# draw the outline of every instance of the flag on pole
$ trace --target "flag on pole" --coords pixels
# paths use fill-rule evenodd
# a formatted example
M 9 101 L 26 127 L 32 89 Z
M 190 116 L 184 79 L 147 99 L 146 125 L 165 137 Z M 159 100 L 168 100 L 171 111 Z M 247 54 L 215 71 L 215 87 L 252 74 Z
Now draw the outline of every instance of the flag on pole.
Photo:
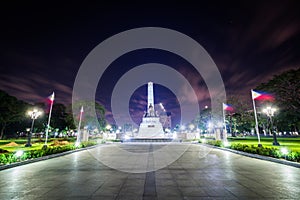
M 259 92 L 251 90 L 252 94 L 252 99 L 255 100 L 266 100 L 273 101 L 274 99 L 273 95 L 263 92 Z
M 83 111 L 83 106 L 82 106 L 80 111 L 79 122 L 77 133 L 77 139 L 76 143 L 79 144 L 80 142 L 80 130 L 82 117 Z
M 258 126 L 257 114 L 256 111 L 255 100 L 263 97 L 264 96 L 263 93 L 259 93 L 252 90 L 251 91 L 252 99 L 254 112 L 255 122 L 255 127 L 258 139 L 258 144 L 259 148 L 261 146 L 260 142 L 260 138 Z
M 52 103 L 53 103 L 55 96 L 54 92 L 49 96 L 48 97 L 48 98 L 51 104 Z
M 223 103 L 223 110 L 229 111 L 233 111 L 234 110 L 232 106 L 227 104 Z
M 52 110 L 54 99 L 54 91 L 48 98 L 50 102 L 50 109 L 49 113 L 47 126 L 46 128 L 46 132 L 45 145 L 43 146 L 47 146 L 48 135 L 50 123 Z

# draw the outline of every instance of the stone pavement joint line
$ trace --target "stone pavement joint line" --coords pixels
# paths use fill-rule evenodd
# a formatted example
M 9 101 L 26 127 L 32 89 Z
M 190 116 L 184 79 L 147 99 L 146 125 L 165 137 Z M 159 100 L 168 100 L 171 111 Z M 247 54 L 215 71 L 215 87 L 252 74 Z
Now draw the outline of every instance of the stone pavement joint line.
M 155 172 L 153 171 L 151 171 L 146 173 L 146 176 L 144 188 L 143 199 L 156 199 L 157 197 L 156 189 L 155 176 Z M 153 150 L 153 145 L 151 144 L 149 145 L 149 149 L 148 160 L 147 167 L 149 170 L 154 169 L 154 165 Z

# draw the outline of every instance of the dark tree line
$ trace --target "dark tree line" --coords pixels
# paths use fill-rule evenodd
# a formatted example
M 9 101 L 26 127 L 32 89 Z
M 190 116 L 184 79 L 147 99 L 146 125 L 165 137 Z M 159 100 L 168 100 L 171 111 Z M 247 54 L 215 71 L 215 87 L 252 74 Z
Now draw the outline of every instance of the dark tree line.
M 15 123 L 18 125 L 24 121 L 24 117 L 27 109 L 28 108 L 28 104 L 20 100 L 19 100 L 15 97 L 11 96 L 5 92 L 0 90 L 0 128 L 1 132 L 0 135 L 0 139 L 2 139 L 4 135 L 6 128 L 10 126 Z
M 298 131 L 299 133 L 300 127 L 300 68 L 294 70 L 290 70 L 283 73 L 279 75 L 274 76 L 271 80 L 265 83 L 260 84 L 256 89 L 266 91 L 275 95 L 275 99 L 274 105 L 279 109 L 274 118 L 276 126 L 279 130 L 294 131 Z
M 0 128 L 1 132 L 0 139 L 3 139 L 4 136 L 10 136 L 15 137 L 17 132 L 25 132 L 30 126 L 31 120 L 27 113 L 29 109 L 37 108 L 43 111 L 43 114 L 35 121 L 34 128 L 34 132 L 44 132 L 46 128 L 49 114 L 49 110 L 50 106 L 45 103 L 37 103 L 33 105 L 27 103 L 23 101 L 19 100 L 15 97 L 11 96 L 5 92 L 0 90 Z M 66 106 L 60 103 L 54 103 L 53 105 L 51 118 L 50 127 L 59 131 L 74 129 L 76 128 L 77 121 L 76 117 L 74 118 L 71 105 Z M 83 120 L 83 126 L 87 125 L 91 125 L 100 124 L 97 128 L 105 128 L 105 110 L 103 106 L 95 102 L 95 106 L 99 123 L 94 122 L 88 123 L 89 119 L 90 120 L 88 115 L 85 116 Z M 83 104 L 82 102 L 77 104 L 80 106 L 84 104 L 85 108 L 88 103 Z
M 277 108 L 277 110 L 273 118 L 274 123 L 274 127 L 276 127 L 277 131 L 300 132 L 300 68 L 296 70 L 290 70 L 274 77 L 266 83 L 262 83 L 255 88 L 255 90 L 262 91 L 272 94 L 276 99 L 273 101 L 256 101 L 256 105 L 260 134 L 263 130 L 267 130 L 269 125 L 267 115 L 261 111 L 263 108 L 270 105 Z M 254 129 L 255 125 L 253 108 L 250 90 L 248 98 L 244 99 L 238 96 L 228 96 L 227 103 L 232 104 L 235 110 L 231 112 L 225 111 L 226 115 L 226 123 L 228 126 L 228 131 L 234 134 L 235 133 L 249 132 Z M 204 109 L 196 118 L 193 123 L 198 124 L 198 127 L 202 129 L 207 129 L 207 123 L 211 120 L 210 118 L 211 114 L 209 109 Z

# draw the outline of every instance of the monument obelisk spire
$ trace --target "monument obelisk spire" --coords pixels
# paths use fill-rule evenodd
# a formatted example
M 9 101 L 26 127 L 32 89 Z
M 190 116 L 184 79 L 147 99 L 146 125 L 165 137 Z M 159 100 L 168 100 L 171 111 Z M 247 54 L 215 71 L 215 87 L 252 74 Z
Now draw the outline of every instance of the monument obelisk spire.
M 148 97 L 148 106 L 147 108 L 148 114 L 154 111 L 154 102 L 153 87 L 153 82 L 148 82 L 148 95 L 147 93 Z M 152 108 L 150 111 L 151 106 Z
M 153 82 L 148 82 L 148 93 L 147 95 L 148 99 L 147 106 L 148 104 L 147 110 L 148 112 L 143 116 L 142 121 L 140 125 L 139 130 L 137 137 L 138 138 L 164 138 L 164 134 L 163 127 L 160 121 L 160 119 L 156 114 L 154 108 L 154 99 Z

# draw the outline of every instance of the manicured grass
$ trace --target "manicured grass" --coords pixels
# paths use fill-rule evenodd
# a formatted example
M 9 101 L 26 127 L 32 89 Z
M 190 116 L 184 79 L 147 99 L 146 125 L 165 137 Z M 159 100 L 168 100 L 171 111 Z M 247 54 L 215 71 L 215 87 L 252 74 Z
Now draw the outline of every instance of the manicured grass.
M 280 148 L 285 147 L 290 150 L 292 151 L 296 151 L 300 152 L 300 137 L 294 138 L 286 138 L 278 137 L 277 139 L 280 144 L 280 146 L 273 146 L 273 138 L 271 137 L 261 137 L 261 144 L 265 147 L 269 147 Z M 238 143 L 250 145 L 256 145 L 258 144 L 258 140 L 257 137 L 228 137 L 228 141 L 233 144 Z
M 44 145 L 44 141 L 40 141 L 39 139 L 33 138 L 31 141 L 32 146 L 30 147 L 25 147 L 26 142 L 27 144 L 27 139 L 20 139 L 4 140 L 0 140 L 0 149 L 2 149 L 6 150 L 10 152 L 15 152 L 19 150 L 27 151 L 31 150 L 35 150 L 42 149 L 42 148 Z M 18 145 L 16 146 L 8 146 L 6 145 L 12 142 L 14 142 Z M 52 144 L 55 139 L 51 139 L 47 144 L 49 146 Z M 69 142 L 69 144 L 74 144 L 74 142 Z
M 23 144 L 21 144 L 17 146 L 8 146 L 0 145 L 0 148 L 6 150 L 10 152 L 14 152 L 20 150 L 24 150 L 22 151 L 27 150 L 25 151 L 29 150 L 33 150 L 40 149 L 43 147 L 44 143 L 33 143 L 31 147 L 25 147 L 25 145 Z

